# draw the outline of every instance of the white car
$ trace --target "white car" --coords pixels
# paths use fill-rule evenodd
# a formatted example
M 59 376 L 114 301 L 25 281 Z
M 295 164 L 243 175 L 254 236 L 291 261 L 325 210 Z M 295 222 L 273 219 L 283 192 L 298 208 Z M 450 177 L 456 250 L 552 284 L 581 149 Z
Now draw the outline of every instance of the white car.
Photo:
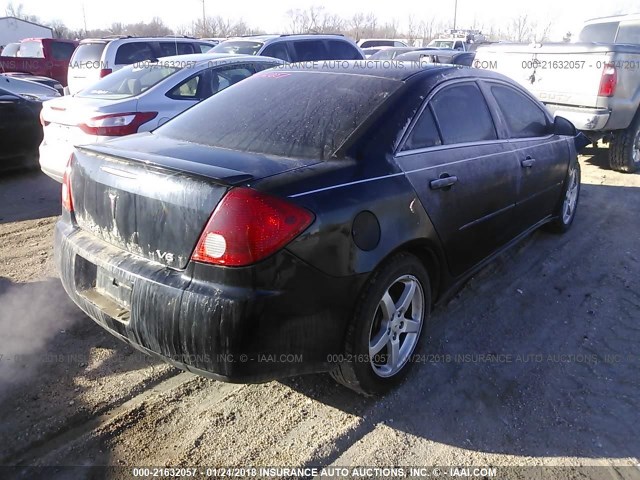
M 170 57 L 126 67 L 104 78 L 73 96 L 65 96 L 44 103 L 41 114 L 44 137 L 39 149 L 41 170 L 56 181 L 61 182 L 66 165 L 75 145 L 91 144 L 126 135 L 153 130 L 190 107 L 226 88 L 260 71 L 284 64 L 282 60 L 259 56 L 214 54 L 196 54 Z
M 216 44 L 212 42 L 185 37 L 123 37 L 119 38 L 99 38 L 82 40 L 74 52 L 70 60 L 67 76 L 68 85 L 67 90 L 68 94 L 74 94 L 102 78 L 128 65 L 157 58 L 180 55 L 205 53 Z

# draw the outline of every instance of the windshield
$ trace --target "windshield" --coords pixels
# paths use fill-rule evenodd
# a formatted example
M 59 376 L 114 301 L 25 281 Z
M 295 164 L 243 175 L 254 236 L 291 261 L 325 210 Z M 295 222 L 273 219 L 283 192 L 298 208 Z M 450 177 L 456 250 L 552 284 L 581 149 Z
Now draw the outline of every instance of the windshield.
M 345 141 L 403 82 L 375 76 L 302 71 L 294 72 L 283 72 L 272 70 L 254 76 L 206 100 L 158 129 L 153 133 L 189 142 L 235 150 L 292 158 L 329 159 Z
M 452 49 L 454 46 L 454 41 L 442 40 L 434 40 L 427 45 L 430 47 L 441 48 L 445 48 Z
M 142 66 L 133 65 L 124 68 L 103 78 L 86 89 L 75 95 L 84 98 L 120 99 L 138 95 L 144 92 L 157 84 L 181 69 L 177 67 L 170 67 L 158 64 L 146 64 Z
M 216 46 L 208 51 L 211 53 L 226 53 L 237 54 L 256 55 L 260 49 L 263 45 L 263 42 L 250 41 L 225 41 Z

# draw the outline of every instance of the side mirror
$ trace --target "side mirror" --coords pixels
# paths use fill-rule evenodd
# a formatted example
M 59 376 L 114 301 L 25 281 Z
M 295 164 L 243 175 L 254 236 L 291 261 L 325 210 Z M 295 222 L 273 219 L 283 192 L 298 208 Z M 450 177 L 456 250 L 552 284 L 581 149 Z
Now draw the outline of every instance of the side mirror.
M 570 136 L 574 137 L 578 134 L 574 124 L 565 118 L 560 116 L 556 116 L 554 120 L 553 128 L 553 132 L 555 135 Z

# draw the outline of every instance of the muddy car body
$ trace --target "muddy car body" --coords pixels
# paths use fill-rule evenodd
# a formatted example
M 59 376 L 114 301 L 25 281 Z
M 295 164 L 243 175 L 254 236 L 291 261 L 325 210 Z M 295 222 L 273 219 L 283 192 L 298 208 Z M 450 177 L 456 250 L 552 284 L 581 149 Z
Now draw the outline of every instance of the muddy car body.
M 554 122 L 544 107 L 506 77 L 490 72 L 451 66 L 372 68 L 360 62 L 315 68 L 295 66 L 261 72 L 190 109 L 158 130 L 75 150 L 63 184 L 63 215 L 55 230 L 56 257 L 64 287 L 73 300 L 95 321 L 127 342 L 187 370 L 228 381 L 257 382 L 301 373 L 333 371 L 339 381 L 364 394 L 383 391 L 403 376 L 431 308 L 491 258 L 544 223 L 563 231 L 572 223 L 580 184 L 573 125 L 559 118 Z M 518 135 L 490 89 L 504 89 L 529 105 L 539 122 L 517 127 L 534 129 L 529 137 Z

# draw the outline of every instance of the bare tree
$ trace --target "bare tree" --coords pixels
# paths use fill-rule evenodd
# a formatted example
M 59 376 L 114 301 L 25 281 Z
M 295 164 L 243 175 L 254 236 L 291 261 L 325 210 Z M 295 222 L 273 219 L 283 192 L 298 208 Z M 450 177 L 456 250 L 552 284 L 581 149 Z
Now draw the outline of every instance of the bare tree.
M 535 43 L 540 43 L 549 41 L 549 35 L 553 24 L 554 23 L 550 21 L 542 27 L 535 29 L 535 31 L 533 39 Z
M 523 14 L 513 19 L 510 24 L 508 30 L 509 39 L 516 42 L 528 42 L 532 39 L 533 30 L 532 25 L 527 14 Z

